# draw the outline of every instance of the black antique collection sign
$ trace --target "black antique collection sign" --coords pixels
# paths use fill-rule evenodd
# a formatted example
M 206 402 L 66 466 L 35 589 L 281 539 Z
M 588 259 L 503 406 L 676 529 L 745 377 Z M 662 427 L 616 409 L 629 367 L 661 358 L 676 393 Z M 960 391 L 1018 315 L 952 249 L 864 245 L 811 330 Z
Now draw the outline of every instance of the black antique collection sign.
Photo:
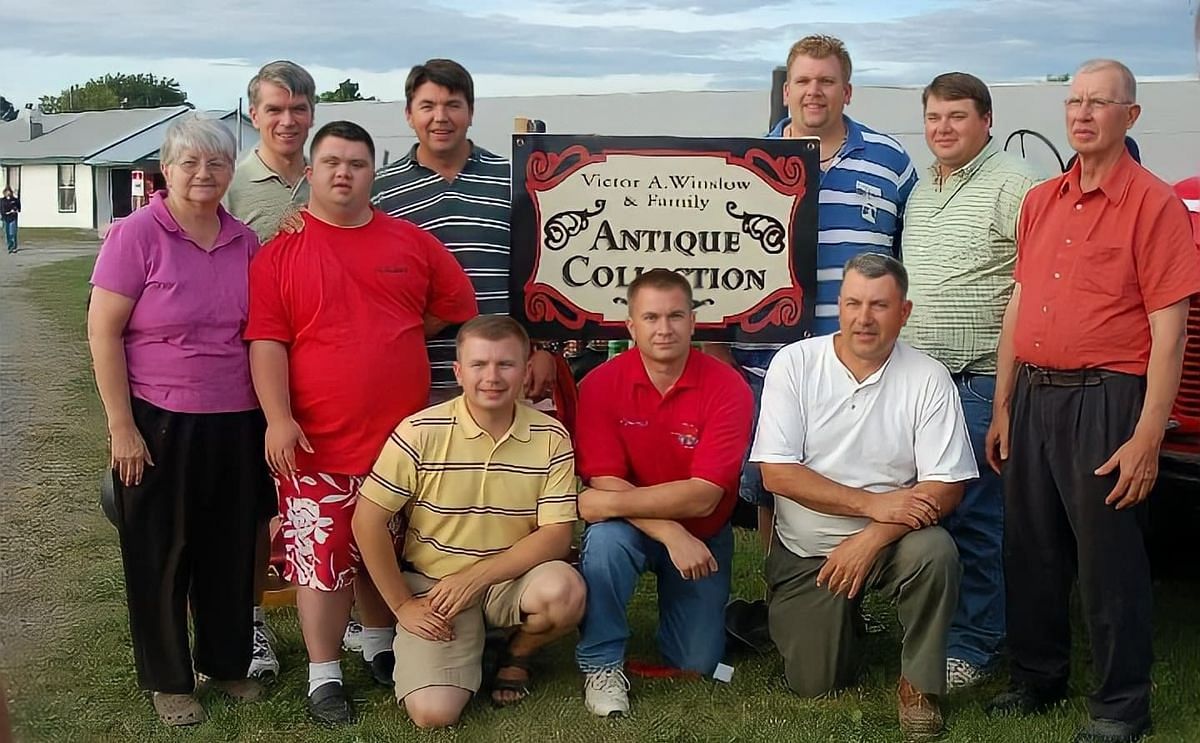
M 804 337 L 810 329 L 815 302 L 819 147 L 816 139 L 625 137 L 516 134 L 513 147 L 511 312 L 536 338 L 626 339 L 626 288 L 639 273 L 657 267 L 673 269 L 688 278 L 693 288 L 697 340 L 788 342 Z

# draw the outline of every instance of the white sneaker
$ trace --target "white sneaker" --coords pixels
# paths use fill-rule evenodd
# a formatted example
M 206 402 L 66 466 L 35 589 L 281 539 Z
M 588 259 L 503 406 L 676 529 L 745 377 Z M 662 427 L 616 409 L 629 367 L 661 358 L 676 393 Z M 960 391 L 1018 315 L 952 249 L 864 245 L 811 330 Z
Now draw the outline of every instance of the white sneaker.
M 965 660 L 954 658 L 947 658 L 946 668 L 947 691 L 969 688 L 979 683 L 987 678 L 989 674 L 985 668 L 973 664 Z
M 267 626 L 263 623 L 255 623 L 253 630 L 252 659 L 247 674 L 249 678 L 264 680 L 272 679 L 278 676 L 280 665 L 272 646 L 272 634 Z
M 342 646 L 345 651 L 355 653 L 362 653 L 362 637 L 363 627 L 361 623 L 353 619 L 349 619 L 342 641 Z
M 584 699 L 587 710 L 595 715 L 603 717 L 628 715 L 630 708 L 628 693 L 631 684 L 620 667 L 609 668 L 585 674 L 584 683 Z

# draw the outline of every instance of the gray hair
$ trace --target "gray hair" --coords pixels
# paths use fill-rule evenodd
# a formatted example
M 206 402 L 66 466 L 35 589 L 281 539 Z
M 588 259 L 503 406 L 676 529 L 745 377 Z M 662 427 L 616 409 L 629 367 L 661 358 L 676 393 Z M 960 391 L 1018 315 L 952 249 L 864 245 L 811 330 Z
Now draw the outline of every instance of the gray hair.
M 1128 66 L 1115 59 L 1098 58 L 1085 61 L 1076 71 L 1076 77 L 1080 74 L 1097 72 L 1109 69 L 1114 69 L 1119 73 L 1123 89 L 1122 93 L 1126 102 L 1136 102 L 1136 78 Z
M 232 165 L 235 161 L 237 150 L 236 140 L 231 130 L 217 119 L 203 118 L 193 113 L 177 117 L 168 127 L 160 152 L 159 159 L 161 165 L 172 165 L 187 151 L 208 155 L 217 155 L 226 158 Z
M 844 265 L 843 273 L 856 272 L 869 279 L 875 279 L 890 275 L 899 287 L 902 298 L 907 296 L 909 281 L 907 272 L 902 263 L 888 255 L 875 252 L 863 252 L 849 259 Z
M 316 104 L 316 85 L 310 73 L 298 64 L 287 60 L 277 60 L 263 66 L 250 81 L 247 89 L 250 106 L 257 107 L 261 84 L 265 82 L 276 85 L 288 91 L 290 95 L 298 95 L 306 97 L 313 108 Z

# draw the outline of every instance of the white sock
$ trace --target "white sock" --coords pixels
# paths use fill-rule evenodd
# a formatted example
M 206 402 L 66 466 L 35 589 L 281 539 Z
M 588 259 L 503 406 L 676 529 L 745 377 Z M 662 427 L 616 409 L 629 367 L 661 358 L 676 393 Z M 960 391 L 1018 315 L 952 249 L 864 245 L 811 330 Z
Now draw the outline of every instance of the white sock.
M 253 607 L 253 622 L 257 625 L 265 624 L 265 613 L 262 607 L 257 605 Z
M 362 657 L 368 662 L 374 659 L 379 653 L 392 650 L 395 633 L 393 629 L 388 627 L 380 628 L 363 627 L 360 637 L 361 637 Z
M 309 696 L 318 688 L 326 683 L 333 681 L 342 682 L 342 671 L 339 660 L 333 661 L 318 663 L 309 663 Z

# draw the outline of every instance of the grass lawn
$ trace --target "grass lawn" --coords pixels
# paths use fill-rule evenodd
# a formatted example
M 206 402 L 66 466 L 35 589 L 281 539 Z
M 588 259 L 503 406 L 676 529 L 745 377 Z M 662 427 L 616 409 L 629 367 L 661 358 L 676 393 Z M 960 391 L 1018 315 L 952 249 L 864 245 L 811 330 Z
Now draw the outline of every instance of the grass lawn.
M 294 609 L 273 610 L 270 620 L 278 636 L 283 673 L 263 702 L 238 708 L 217 697 L 206 700 L 211 720 L 191 730 L 170 731 L 157 723 L 147 696 L 135 687 L 116 532 L 97 512 L 94 482 L 105 461 L 104 424 L 98 400 L 90 394 L 81 408 L 69 411 L 88 422 L 40 456 L 81 463 L 45 497 L 83 512 L 85 528 L 64 532 L 48 531 L 46 554 L 61 580 L 36 588 L 62 608 L 60 628 L 32 639 L 40 651 L 11 668 L 4 660 L 18 740 L 43 741 L 447 741 L 899 741 L 894 694 L 899 668 L 899 628 L 887 604 L 870 603 L 871 614 L 885 620 L 888 630 L 868 637 L 869 667 L 858 686 L 825 700 L 802 700 L 787 692 L 778 656 L 731 655 L 736 672 L 730 685 L 717 685 L 709 681 L 633 681 L 634 716 L 621 721 L 592 718 L 582 707 L 570 639 L 548 649 L 537 664 L 534 695 L 516 708 L 497 711 L 481 700 L 473 704 L 456 730 L 422 735 L 408 721 L 387 690 L 371 686 L 357 658 L 346 658 L 347 682 L 359 710 L 359 723 L 334 731 L 311 724 L 305 712 L 306 662 Z M 1200 740 L 1200 596 L 1195 582 L 1156 583 L 1155 742 Z M 982 715 L 981 703 L 1003 687 L 1000 679 L 946 700 L 947 740 L 1028 743 L 1068 740 L 1085 718 L 1084 695 L 1090 683 L 1084 631 L 1076 632 L 1075 672 L 1070 703 L 1038 718 L 993 720 Z M 60 371 L 81 388 L 90 384 L 83 340 L 83 295 L 91 259 L 81 258 L 35 269 L 28 284 L 40 312 L 54 315 L 54 329 L 80 350 Z M 646 579 L 631 608 L 631 656 L 652 660 L 655 614 L 652 580 Z M 763 592 L 757 542 L 752 534 L 738 533 L 734 583 L 736 595 L 758 598 Z

